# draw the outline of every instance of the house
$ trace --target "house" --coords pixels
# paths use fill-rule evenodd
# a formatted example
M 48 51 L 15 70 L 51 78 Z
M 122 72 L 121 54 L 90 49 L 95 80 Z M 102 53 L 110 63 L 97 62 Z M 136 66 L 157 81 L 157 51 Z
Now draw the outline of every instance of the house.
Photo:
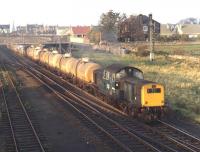
M 56 26 L 48 25 L 50 26 L 44 26 L 44 29 L 42 34 L 53 35 L 57 34 L 56 33 Z
M 10 33 L 10 25 L 8 24 L 6 25 L 0 25 L 0 31 L 1 35 L 3 32 L 5 34 L 6 33 Z
M 120 22 L 118 29 L 119 27 L 118 39 L 121 41 L 143 41 L 148 40 L 149 36 L 149 17 L 145 15 L 139 14 L 141 15 L 135 16 L 131 15 L 130 17 L 126 19 L 121 23 Z M 154 29 L 154 33 L 156 34 L 160 34 L 160 23 L 154 20 L 153 21 Z
M 57 26 L 56 29 L 56 35 L 63 36 L 70 35 L 70 27 L 68 26 Z
M 200 36 L 200 24 L 185 24 L 183 25 L 177 25 L 177 29 L 179 34 L 182 35 L 188 35 L 189 38 L 198 38 L 196 37 Z
M 162 36 L 166 36 L 170 37 L 168 36 L 179 35 L 188 35 L 189 38 L 198 38 L 196 37 L 200 36 L 200 24 L 162 24 L 161 26 L 161 30 L 160 35 Z
M 16 28 L 16 32 L 19 34 L 26 34 L 27 32 L 27 27 L 25 26 L 17 26 Z
M 176 24 L 161 24 L 160 33 L 161 36 L 165 36 L 169 37 L 174 35 L 178 33 L 178 32 Z
M 44 26 L 43 25 L 33 24 L 27 24 L 27 33 L 29 34 L 38 35 L 42 33 L 44 33 Z
M 91 29 L 91 27 L 89 26 L 72 26 L 74 27 L 70 27 L 68 34 L 70 38 L 70 42 L 79 43 L 89 43 L 89 39 L 87 35 L 90 31 Z

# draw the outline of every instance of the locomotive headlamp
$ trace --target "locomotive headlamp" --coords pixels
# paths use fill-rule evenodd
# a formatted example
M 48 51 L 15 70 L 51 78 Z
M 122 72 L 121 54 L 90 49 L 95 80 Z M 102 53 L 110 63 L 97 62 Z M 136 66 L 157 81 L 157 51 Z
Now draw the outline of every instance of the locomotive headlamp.
M 115 89 L 119 89 L 120 87 L 120 86 L 119 82 L 115 82 Z

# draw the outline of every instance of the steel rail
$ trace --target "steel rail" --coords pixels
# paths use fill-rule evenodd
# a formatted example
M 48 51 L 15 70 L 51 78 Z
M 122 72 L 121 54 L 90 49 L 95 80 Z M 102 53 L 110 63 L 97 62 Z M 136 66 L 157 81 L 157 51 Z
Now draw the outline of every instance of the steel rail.
M 62 100 L 65 102 L 77 112 L 80 114 L 90 122 L 94 125 L 100 130 L 104 133 L 115 142 L 122 148 L 126 151 L 129 152 L 133 152 L 132 150 L 127 147 L 127 146 L 122 143 L 117 139 L 114 137 L 104 129 L 100 126 L 93 120 L 84 113 L 81 111 L 67 100 L 73 101 L 69 98 L 68 98 L 57 91 L 50 86 L 42 80 L 35 75 L 30 72 L 31 71 L 25 71 L 39 81 L 41 83 L 44 85 L 56 95 Z M 66 98 L 69 100 L 64 99 Z
M 10 114 L 7 103 L 5 96 L 5 93 L 3 87 L 1 88 L 4 102 L 6 110 L 7 115 L 8 117 L 10 129 L 11 129 L 12 137 L 15 149 L 16 152 L 19 152 L 17 144 L 15 135 L 12 123 Z
M 43 77 L 44 77 L 50 81 L 50 82 L 55 84 L 61 88 L 66 92 L 72 97 L 80 102 L 94 111 L 106 119 L 106 120 L 111 122 L 119 128 L 131 136 L 135 138 L 141 142 L 145 145 L 146 145 L 152 149 L 152 150 L 160 152 L 157 148 L 153 147 L 153 146 L 142 139 L 129 131 L 125 128 L 123 127 L 119 124 L 106 116 L 100 112 L 96 109 L 91 106 L 83 101 L 72 93 L 67 90 L 63 87 L 58 84 L 54 81 L 50 79 L 51 78 L 45 76 L 45 75 L 40 72 L 36 70 L 31 67 L 28 67 L 32 70 L 38 73 L 36 74 L 37 73 L 33 74 L 32 72 L 28 71 L 27 72 L 33 76 L 38 78 L 39 77 L 38 74 Z M 46 83 L 43 83 L 45 85 L 50 87 L 47 88 L 51 87 Z M 65 95 L 64 95 L 65 97 L 67 96 Z M 41 78 L 40 79 L 42 82 Z M 126 145 L 125 147 L 127 147 Z
M 12 87 L 13 88 L 19 102 L 26 117 L 26 119 L 27 119 L 32 131 L 33 131 L 33 133 L 35 137 L 42 152 L 45 152 L 45 150 L 40 140 L 40 138 L 39 138 L 35 129 L 27 112 L 21 99 L 18 92 L 17 91 L 17 90 L 9 74 L 8 74 L 6 79 L 9 81 Z M 7 104 L 7 109 L 9 113 L 8 112 L 9 116 L 9 119 L 12 130 L 12 134 L 15 136 L 12 136 L 16 139 L 13 140 L 15 140 L 14 142 L 15 146 L 17 145 L 17 141 L 15 135 L 15 130 L 14 132 L 13 126 L 10 115 L 9 109 L 7 103 L 6 106 Z M 6 68 L 4 64 L 3 63 L 3 68 L 6 72 Z M 16 151 L 19 151 L 19 147 L 18 150 Z
M 167 130 L 170 132 L 171 131 L 175 132 L 174 135 L 176 134 L 180 134 L 179 135 L 184 137 L 181 138 L 185 138 L 185 139 L 190 141 L 190 143 L 187 142 L 180 138 L 175 136 L 175 137 L 171 135 L 168 135 L 169 137 L 178 142 L 183 144 L 184 145 L 188 147 L 194 151 L 200 151 L 200 139 L 188 133 L 182 129 L 180 129 L 168 123 L 161 120 L 158 120 L 159 124 L 160 123 L 170 130 Z M 167 132 L 166 131 L 162 131 L 166 133 L 163 134 L 167 134 Z M 198 147 L 196 146 L 197 144 L 198 146 Z M 195 142 L 195 146 L 194 144 Z

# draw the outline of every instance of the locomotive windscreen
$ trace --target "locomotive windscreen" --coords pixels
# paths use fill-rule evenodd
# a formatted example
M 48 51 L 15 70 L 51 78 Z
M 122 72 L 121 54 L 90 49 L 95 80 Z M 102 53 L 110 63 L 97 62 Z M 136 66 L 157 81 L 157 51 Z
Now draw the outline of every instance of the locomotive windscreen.
M 130 67 L 123 69 L 116 74 L 116 78 L 118 79 L 126 77 L 135 77 L 141 79 L 143 79 L 143 73 L 140 71 L 134 68 Z

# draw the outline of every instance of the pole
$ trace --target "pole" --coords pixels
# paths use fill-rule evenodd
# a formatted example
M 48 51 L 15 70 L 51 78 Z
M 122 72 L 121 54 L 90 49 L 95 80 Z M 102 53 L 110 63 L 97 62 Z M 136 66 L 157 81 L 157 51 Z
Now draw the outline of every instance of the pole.
M 61 46 L 61 39 L 59 35 L 59 53 L 62 53 Z
M 149 38 L 150 46 L 149 44 L 150 50 L 150 61 L 153 61 L 155 59 L 154 52 L 154 36 L 153 38 L 154 32 L 154 28 L 152 18 L 152 14 L 149 14 Z
M 101 43 L 102 39 L 102 32 L 100 30 L 99 39 L 100 40 L 99 43 Z

